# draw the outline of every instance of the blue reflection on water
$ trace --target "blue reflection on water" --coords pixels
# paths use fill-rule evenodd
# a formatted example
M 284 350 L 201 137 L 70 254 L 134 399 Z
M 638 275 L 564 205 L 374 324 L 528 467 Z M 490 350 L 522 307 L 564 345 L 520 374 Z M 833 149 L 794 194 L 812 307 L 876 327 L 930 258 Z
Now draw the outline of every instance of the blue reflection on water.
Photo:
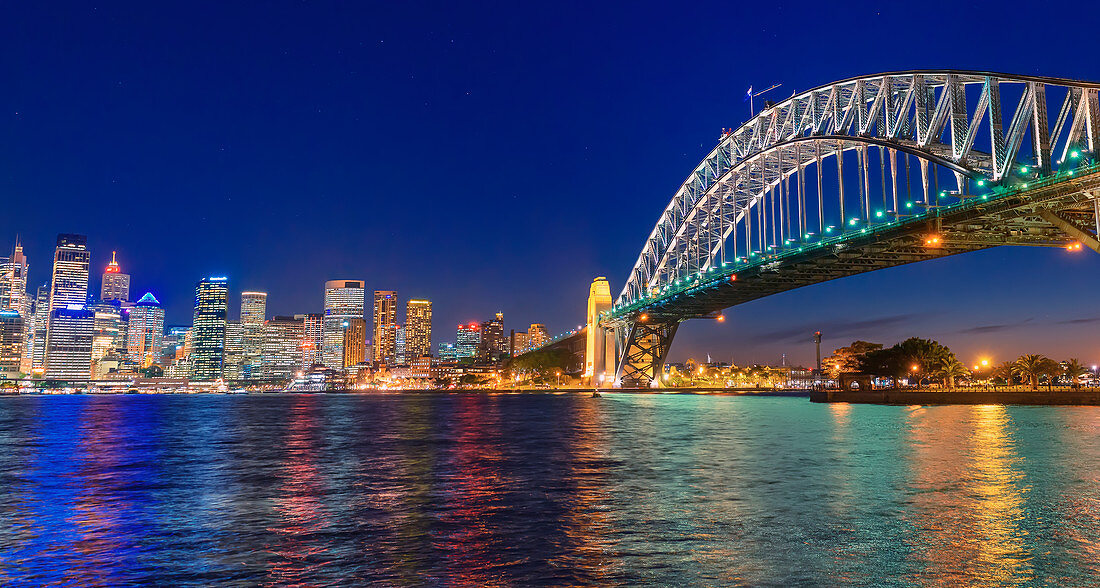
M 1078 585 L 1093 583 L 1100 558 L 1100 410 L 1084 407 L 888 407 L 808 404 L 804 399 L 677 396 L 470 395 L 398 396 L 67 396 L 0 397 L 0 584 L 11 585 L 551 585 Z

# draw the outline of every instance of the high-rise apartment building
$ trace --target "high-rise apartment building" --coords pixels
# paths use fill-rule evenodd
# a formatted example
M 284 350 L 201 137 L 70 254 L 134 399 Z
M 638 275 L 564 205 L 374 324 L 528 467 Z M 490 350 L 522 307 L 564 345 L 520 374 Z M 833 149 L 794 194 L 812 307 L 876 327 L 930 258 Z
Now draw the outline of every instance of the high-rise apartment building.
M 457 329 L 455 350 L 457 359 L 476 358 L 479 356 L 479 351 L 482 347 L 481 328 L 478 323 L 471 323 L 467 325 L 462 324 L 458 325 Z
M 516 332 L 512 333 L 512 341 L 510 347 L 514 357 L 523 353 L 528 349 L 529 343 L 529 336 L 527 332 Z
M 262 358 L 261 377 L 265 379 L 288 379 L 303 371 L 303 359 L 305 332 L 305 320 L 299 316 L 276 316 L 266 322 L 264 329 L 264 344 Z
M 432 354 L 431 340 L 432 336 L 432 301 L 420 299 L 410 299 L 406 305 L 406 313 L 404 329 L 405 339 L 405 361 L 409 363 L 414 359 Z
M 10 310 L 0 310 L 0 379 L 17 379 L 22 375 L 21 364 L 23 356 L 23 347 L 25 340 L 25 329 L 22 317 L 18 311 Z
M 323 315 L 312 313 L 294 315 L 295 319 L 303 320 L 303 336 L 300 344 L 302 351 L 302 368 L 308 371 L 316 364 L 323 364 L 322 353 L 323 319 Z
M 538 348 L 546 344 L 550 338 L 544 324 L 537 324 L 531 324 L 528 331 L 529 344 L 529 348 L 532 349 Z
M 341 369 L 344 364 L 344 323 L 352 319 L 364 317 L 365 305 L 365 297 L 364 282 L 360 280 L 332 280 L 325 283 L 324 314 L 322 333 L 321 361 L 327 367 L 333 369 Z
M 406 330 L 404 326 L 397 326 L 395 332 L 395 346 L 394 363 L 404 365 L 409 363 L 406 348 Z
M 506 354 L 508 342 L 505 340 L 503 326 L 503 314 L 497 311 L 495 319 L 481 323 L 481 347 L 479 355 L 484 358 L 493 359 L 499 358 Z
M 227 380 L 239 380 L 243 378 L 244 368 L 244 330 L 239 320 L 228 320 L 226 324 L 223 368 L 222 377 Z
M 85 235 L 61 234 L 57 238 L 52 273 L 45 354 L 45 373 L 48 378 L 67 381 L 87 381 L 91 376 L 91 352 L 94 327 L 94 313 L 86 309 L 88 290 L 90 256 Z
M 264 329 L 266 314 L 266 303 L 267 293 L 263 292 L 242 292 L 241 301 L 240 319 L 242 344 L 242 358 L 239 378 L 248 379 L 259 378 L 262 364 Z
M 118 300 L 124 302 L 129 302 L 130 279 L 130 275 L 122 272 L 116 260 L 116 252 L 112 251 L 112 260 L 106 267 L 102 276 L 100 301 Z
M 203 278 L 196 286 L 196 291 L 190 350 L 190 377 L 194 380 L 204 381 L 220 379 L 223 375 L 228 308 L 228 294 L 227 279 L 223 277 Z
M 398 298 L 396 291 L 374 291 L 373 328 L 374 361 L 381 363 L 393 363 L 396 353 L 395 345 L 396 341 L 397 309 Z
M 127 352 L 129 360 L 142 368 L 146 368 L 160 361 L 162 350 L 164 334 L 165 310 L 159 301 L 150 293 L 146 293 L 129 311 L 129 317 L 126 330 Z
M 345 321 L 343 349 L 344 348 L 343 368 L 346 369 L 366 361 L 366 323 L 364 318 L 353 318 Z

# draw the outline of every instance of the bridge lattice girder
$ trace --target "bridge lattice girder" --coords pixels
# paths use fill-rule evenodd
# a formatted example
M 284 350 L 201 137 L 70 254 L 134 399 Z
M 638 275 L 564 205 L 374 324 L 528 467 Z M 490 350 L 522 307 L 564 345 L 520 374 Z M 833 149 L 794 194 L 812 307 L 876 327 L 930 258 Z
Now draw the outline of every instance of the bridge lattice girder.
M 905 192 L 911 192 L 909 157 L 919 165 L 921 205 L 934 205 L 932 194 L 939 190 L 938 168 L 955 179 L 955 191 L 964 196 L 976 182 L 1005 185 L 1047 175 L 1074 150 L 1095 155 L 1100 147 L 1099 85 L 1053 78 L 946 70 L 899 72 L 854 78 L 815 88 L 769 107 L 723 139 L 684 182 L 655 225 L 617 301 L 616 308 L 630 306 L 683 280 L 689 280 L 731 260 L 737 262 L 802 244 L 812 232 L 819 240 L 831 229 L 830 218 L 842 229 L 853 212 L 864 227 L 895 220 L 909 213 L 899 192 L 899 154 L 905 162 Z M 881 210 L 872 212 L 870 152 L 878 150 Z M 836 160 L 837 198 L 826 197 L 822 182 L 823 161 Z M 1003 115 L 1002 90 L 1020 94 L 1007 122 Z M 856 165 L 844 170 L 845 153 L 856 152 Z M 1022 177 L 1012 171 L 1022 161 L 1033 170 Z M 845 187 L 854 190 L 860 195 L 858 204 L 844 196 Z M 1053 95 L 1059 107 L 1053 118 L 1046 105 Z M 815 178 L 807 178 L 809 168 L 816 170 L 816 190 L 811 190 Z

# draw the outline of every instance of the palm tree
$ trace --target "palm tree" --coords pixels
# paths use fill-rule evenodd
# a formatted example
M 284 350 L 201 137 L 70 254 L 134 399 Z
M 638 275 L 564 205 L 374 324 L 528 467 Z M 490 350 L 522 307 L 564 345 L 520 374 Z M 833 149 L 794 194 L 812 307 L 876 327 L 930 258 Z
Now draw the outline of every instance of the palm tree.
M 1037 354 L 1026 354 L 1021 356 L 1014 362 L 1013 367 L 1014 373 L 1021 375 L 1029 380 L 1032 391 L 1037 391 L 1039 380 L 1041 376 L 1051 374 L 1052 370 L 1051 364 L 1058 365 L 1045 356 Z
M 938 376 L 943 377 L 948 389 L 955 389 L 955 379 L 969 376 L 970 372 L 958 359 L 953 356 L 949 356 L 941 361 L 936 372 Z
M 1010 361 L 1005 361 L 993 371 L 993 376 L 1004 378 L 1006 385 L 1010 387 L 1012 386 L 1014 375 L 1016 374 L 1015 363 Z
M 1090 370 L 1081 365 L 1077 358 L 1071 358 L 1066 362 L 1062 368 L 1062 373 L 1070 379 L 1072 388 L 1076 390 L 1080 388 L 1079 377 L 1085 374 Z

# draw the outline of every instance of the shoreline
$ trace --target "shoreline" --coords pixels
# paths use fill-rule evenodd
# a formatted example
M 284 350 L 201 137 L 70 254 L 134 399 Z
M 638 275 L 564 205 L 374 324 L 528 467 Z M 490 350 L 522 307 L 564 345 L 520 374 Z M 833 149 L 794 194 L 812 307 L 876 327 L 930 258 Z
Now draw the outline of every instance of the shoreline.
M 864 391 L 830 390 L 816 390 L 810 393 L 810 401 L 816 403 L 838 403 L 892 405 L 991 405 L 1060 406 L 1100 406 L 1100 390 L 1058 391 L 994 391 L 990 390 L 974 391 L 953 391 L 890 389 Z
M 469 394 L 499 395 L 504 394 L 566 395 L 570 394 L 591 395 L 596 390 L 589 387 L 576 388 L 458 389 L 368 389 L 364 390 L 342 389 L 311 391 L 287 391 L 283 390 L 240 392 L 218 392 L 205 390 L 190 392 L 166 391 L 138 391 L 80 392 L 36 391 L 32 392 L 0 391 L 0 397 L 39 396 L 115 396 L 160 395 L 185 396 L 198 395 L 239 396 L 331 394 L 336 395 L 384 395 Z M 619 394 L 682 395 L 785 397 L 810 398 L 810 391 L 804 389 L 770 390 L 710 388 L 616 388 L 612 389 L 598 389 L 600 396 Z

